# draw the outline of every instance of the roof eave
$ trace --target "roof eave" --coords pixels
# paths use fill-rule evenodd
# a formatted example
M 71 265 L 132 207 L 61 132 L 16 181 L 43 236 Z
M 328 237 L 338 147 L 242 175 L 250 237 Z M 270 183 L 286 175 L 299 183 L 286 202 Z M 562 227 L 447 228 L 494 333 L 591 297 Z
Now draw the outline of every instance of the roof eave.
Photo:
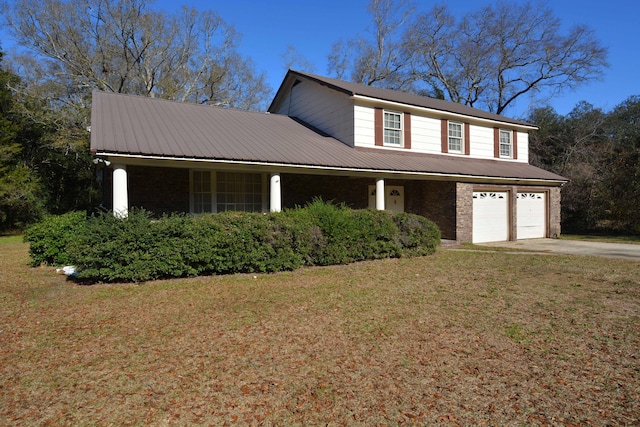
M 565 180 L 534 178 L 506 177 L 445 173 L 422 171 L 403 171 L 388 169 L 378 169 L 334 166 L 328 165 L 314 165 L 276 162 L 203 158 L 189 157 L 177 157 L 157 155 L 122 153 L 97 150 L 95 156 L 105 157 L 113 163 L 118 163 L 118 159 L 124 164 L 141 165 L 148 161 L 193 163 L 201 165 L 206 164 L 211 164 L 233 166 L 259 166 L 269 168 L 270 171 L 277 171 L 305 170 L 309 173 L 318 174 L 334 174 L 341 173 L 372 176 L 409 177 L 416 179 L 422 177 L 437 180 L 454 180 L 478 183 L 494 183 L 517 185 L 517 184 L 555 186 L 561 186 L 569 181 Z

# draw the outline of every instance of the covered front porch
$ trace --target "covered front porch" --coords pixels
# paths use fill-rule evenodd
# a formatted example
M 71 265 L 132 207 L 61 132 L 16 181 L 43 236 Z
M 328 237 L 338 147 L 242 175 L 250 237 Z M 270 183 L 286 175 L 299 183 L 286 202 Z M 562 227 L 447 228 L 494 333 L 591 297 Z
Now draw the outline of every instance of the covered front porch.
M 277 212 L 283 209 L 302 206 L 316 198 L 341 203 L 356 209 L 370 208 L 409 212 L 421 215 L 433 220 L 441 228 L 443 239 L 456 239 L 456 182 L 397 175 L 330 171 L 275 168 L 257 165 L 250 166 L 188 162 L 176 167 L 177 162 L 139 161 L 118 162 L 118 158 L 110 158 L 110 165 L 105 171 L 103 204 L 117 215 L 126 216 L 130 207 L 140 207 L 159 215 L 180 212 L 197 213 L 210 212 L 214 213 L 230 210 L 262 212 Z

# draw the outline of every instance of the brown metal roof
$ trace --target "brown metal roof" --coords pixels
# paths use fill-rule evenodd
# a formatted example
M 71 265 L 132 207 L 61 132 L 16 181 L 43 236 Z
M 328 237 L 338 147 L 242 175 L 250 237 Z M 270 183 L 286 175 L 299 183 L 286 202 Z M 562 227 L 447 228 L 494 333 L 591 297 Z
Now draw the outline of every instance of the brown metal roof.
M 103 92 L 94 92 L 92 105 L 91 150 L 99 155 L 138 155 L 172 159 L 198 159 L 210 161 L 230 161 L 340 170 L 410 173 L 433 175 L 507 178 L 556 182 L 566 181 L 563 177 L 524 163 L 415 153 L 350 147 L 286 115 L 242 111 L 210 106 Z
M 446 112 L 484 119 L 493 120 L 514 125 L 538 128 L 533 124 L 517 120 L 454 102 L 403 92 L 375 87 L 296 71 L 289 70 L 268 110 L 274 111 L 276 105 L 296 78 L 308 79 L 337 91 L 342 92 L 350 96 L 358 95 L 381 100 L 394 102 Z

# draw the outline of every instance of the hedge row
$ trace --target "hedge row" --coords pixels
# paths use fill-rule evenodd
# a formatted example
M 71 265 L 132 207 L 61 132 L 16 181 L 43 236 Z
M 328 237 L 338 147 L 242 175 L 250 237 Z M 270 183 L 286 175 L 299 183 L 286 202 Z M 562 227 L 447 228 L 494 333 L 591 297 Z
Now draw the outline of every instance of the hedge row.
M 137 282 L 163 278 L 246 272 L 271 272 L 296 269 L 302 266 L 342 264 L 363 260 L 393 257 L 426 255 L 434 252 L 440 241 L 440 231 L 433 222 L 413 214 L 368 210 L 354 210 L 317 200 L 302 208 L 267 214 L 228 212 L 211 215 L 173 215 L 154 220 L 151 214 L 142 210 L 131 210 L 127 219 L 118 219 L 108 212 L 87 218 L 84 213 L 74 213 L 48 218 L 27 230 L 24 239 L 30 243 L 30 253 L 33 265 L 72 265 L 76 267 L 78 279 L 89 282 Z

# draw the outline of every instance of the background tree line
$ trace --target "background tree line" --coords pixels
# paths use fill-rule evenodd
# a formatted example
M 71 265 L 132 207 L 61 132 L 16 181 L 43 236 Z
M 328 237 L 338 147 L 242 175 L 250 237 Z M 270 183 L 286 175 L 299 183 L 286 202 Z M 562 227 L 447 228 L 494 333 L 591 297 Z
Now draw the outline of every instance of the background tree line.
M 539 126 L 539 130 L 530 134 L 530 163 L 566 177 L 570 180 L 562 190 L 562 222 L 563 232 L 616 232 L 640 235 L 640 96 L 636 95 L 628 98 L 608 113 L 584 101 L 580 103 L 566 116 L 559 115 L 550 107 L 539 108 L 533 111 L 528 120 Z
M 16 0 L 9 3 L 0 1 L 3 23 L 22 50 L 0 61 L 0 104 L 0 229 L 9 229 L 34 220 L 46 212 L 56 213 L 95 207 L 99 201 L 89 149 L 89 122 L 92 90 L 101 90 L 253 110 L 263 110 L 272 95 L 263 73 L 256 71 L 251 60 L 238 54 L 239 34 L 214 12 L 183 8 L 174 15 L 152 9 L 148 0 Z M 336 41 L 328 57 L 328 74 L 347 80 L 446 99 L 505 115 L 520 101 L 544 106 L 544 99 L 601 77 L 607 65 L 607 50 L 596 38 L 592 29 L 578 25 L 565 32 L 549 7 L 543 3 L 494 3 L 459 17 L 443 5 L 419 14 L 409 0 L 370 0 L 368 7 L 372 25 L 367 35 Z M 532 162 L 572 179 L 564 191 L 564 228 L 575 231 L 604 227 L 637 231 L 637 220 L 629 216 L 639 191 L 632 192 L 630 169 L 637 161 L 638 144 L 632 123 L 638 98 L 632 98 L 608 114 L 583 103 L 564 118 L 549 108 L 535 108 L 528 119 L 541 127 L 531 138 Z M 310 64 L 289 45 L 289 65 L 306 67 Z

